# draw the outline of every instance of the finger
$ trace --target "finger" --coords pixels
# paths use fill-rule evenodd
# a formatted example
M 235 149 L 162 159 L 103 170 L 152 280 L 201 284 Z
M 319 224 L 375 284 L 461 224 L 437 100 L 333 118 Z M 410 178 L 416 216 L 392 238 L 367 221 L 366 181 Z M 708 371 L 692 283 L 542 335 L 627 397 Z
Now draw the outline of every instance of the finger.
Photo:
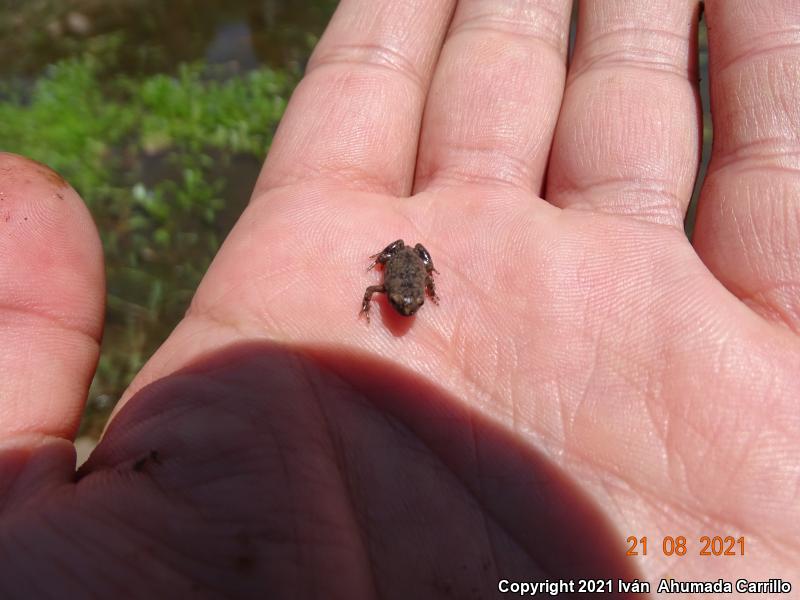
M 508 185 L 539 193 L 563 91 L 571 0 L 474 0 L 459 3 L 435 74 L 427 104 L 421 136 L 415 190 L 469 183 Z
M 76 431 L 98 356 L 104 304 L 104 281 L 101 246 L 91 217 L 75 191 L 55 173 L 42 165 L 14 155 L 0 153 L 0 349 L 0 435 L 26 433 L 71 438 Z
M 256 190 L 256 194 L 272 187 L 315 178 L 329 178 L 357 189 L 402 195 L 410 192 L 423 106 L 432 72 L 455 0 L 343 0 L 311 58 L 306 75 L 294 93 L 277 133 Z
M 547 200 L 558 206 L 622 214 L 681 227 L 694 184 L 701 148 L 700 127 L 701 111 L 697 81 L 697 37 L 698 5 L 696 0 L 637 0 L 633 2 L 581 2 L 575 52 L 568 76 L 564 101 L 556 132 L 548 175 Z
M 696 249 L 707 265 L 727 287 L 765 317 L 784 323 L 800 333 L 800 43 L 800 4 L 793 0 L 767 2 L 737 0 L 707 3 L 712 114 L 714 122 L 714 142 L 711 161 L 700 200 L 694 238 Z

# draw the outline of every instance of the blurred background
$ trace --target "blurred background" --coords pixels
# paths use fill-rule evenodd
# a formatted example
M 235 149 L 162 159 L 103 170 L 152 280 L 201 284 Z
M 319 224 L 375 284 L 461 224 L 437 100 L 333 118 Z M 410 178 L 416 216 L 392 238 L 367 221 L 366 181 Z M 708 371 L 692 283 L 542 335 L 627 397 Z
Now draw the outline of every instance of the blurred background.
M 86 201 L 96 221 L 104 245 L 108 286 L 106 326 L 99 367 L 91 388 L 78 443 L 80 454 L 86 453 L 101 432 L 106 418 L 130 380 L 181 318 L 205 269 L 246 203 L 277 124 L 315 44 L 337 4 L 336 0 L 65 0 L 0 0 L 0 150 L 28 156 L 50 166 L 71 182 Z M 708 113 L 706 31 L 701 23 L 699 42 L 705 122 L 702 179 L 709 154 L 711 125 Z M 687 233 L 692 229 L 694 208 L 687 217 Z

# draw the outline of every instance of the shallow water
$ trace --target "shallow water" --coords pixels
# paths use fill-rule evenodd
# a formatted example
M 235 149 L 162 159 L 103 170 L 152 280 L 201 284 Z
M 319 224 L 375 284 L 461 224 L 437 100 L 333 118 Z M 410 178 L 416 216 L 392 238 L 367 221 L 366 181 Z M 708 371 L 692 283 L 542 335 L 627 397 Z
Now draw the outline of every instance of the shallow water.
M 122 35 L 126 43 L 120 54 L 119 69 L 131 74 L 173 71 L 179 63 L 206 59 L 212 63 L 235 62 L 242 70 L 264 65 L 280 68 L 305 60 L 310 46 L 323 29 L 336 4 L 335 0 L 181 0 L 50 0 L 0 0 L 0 78 L 15 76 L 37 76 L 50 64 L 60 59 L 78 54 L 88 48 L 101 36 Z

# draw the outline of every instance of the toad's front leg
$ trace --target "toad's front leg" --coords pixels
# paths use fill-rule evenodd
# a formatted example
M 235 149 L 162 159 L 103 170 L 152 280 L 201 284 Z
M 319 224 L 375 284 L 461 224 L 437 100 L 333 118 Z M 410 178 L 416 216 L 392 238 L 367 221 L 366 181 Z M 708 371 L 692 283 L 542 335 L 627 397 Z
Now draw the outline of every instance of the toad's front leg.
M 426 291 L 429 296 L 434 304 L 439 305 L 439 298 L 436 294 L 434 281 L 432 275 L 428 274 L 425 281 L 426 283 Z
M 361 311 L 360 310 L 359 316 L 364 315 L 368 323 L 370 322 L 369 313 L 371 302 L 371 298 L 374 293 L 385 293 L 386 289 L 385 285 L 381 284 L 367 287 L 364 294 Z

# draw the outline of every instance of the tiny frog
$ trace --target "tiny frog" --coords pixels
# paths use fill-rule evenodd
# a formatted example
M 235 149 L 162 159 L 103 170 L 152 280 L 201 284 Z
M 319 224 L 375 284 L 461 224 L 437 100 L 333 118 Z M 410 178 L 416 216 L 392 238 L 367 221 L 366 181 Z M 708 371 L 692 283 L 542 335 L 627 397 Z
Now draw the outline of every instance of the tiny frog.
M 435 269 L 429 252 L 419 243 L 412 248 L 408 246 L 400 239 L 387 246 L 384 250 L 370 257 L 374 259 L 367 271 L 379 264 L 384 265 L 384 281 L 382 285 L 376 285 L 367 287 L 364 295 L 360 314 L 366 315 L 368 323 L 371 298 L 374 293 L 386 293 L 390 305 L 403 316 L 411 316 L 424 304 L 426 291 L 436 305 L 439 300 L 435 292 L 433 273 L 439 273 Z

